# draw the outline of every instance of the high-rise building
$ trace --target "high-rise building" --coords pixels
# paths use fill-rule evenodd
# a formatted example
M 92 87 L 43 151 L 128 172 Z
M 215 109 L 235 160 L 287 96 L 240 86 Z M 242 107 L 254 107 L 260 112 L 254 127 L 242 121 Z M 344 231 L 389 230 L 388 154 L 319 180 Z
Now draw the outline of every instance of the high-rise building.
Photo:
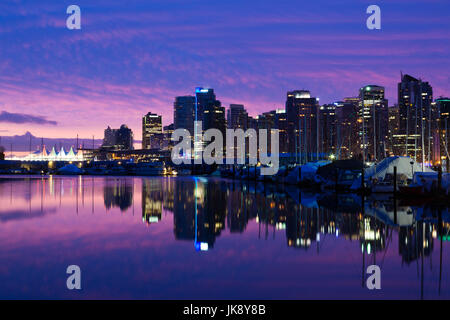
M 273 111 L 266 112 L 256 117 L 255 129 L 257 130 L 258 140 L 259 138 L 259 129 L 267 129 L 267 143 L 268 151 L 271 152 L 271 141 L 270 134 L 272 129 L 278 130 L 279 134 L 279 139 L 278 143 L 279 153 L 288 153 L 287 136 L 287 120 L 286 111 L 283 109 L 271 110 Z
M 238 104 L 230 104 L 230 107 L 227 112 L 227 124 L 229 129 L 237 129 L 239 128 L 244 130 L 245 131 L 248 127 L 248 114 L 244 107 L 244 105 Z
M 400 155 L 409 156 L 419 162 L 422 162 L 422 158 L 426 162 L 433 162 L 432 156 L 434 147 L 433 136 L 437 134 L 437 114 L 432 105 L 433 97 L 433 93 L 432 88 L 429 84 L 406 74 L 402 74 L 401 81 L 398 85 L 399 124 L 399 132 L 396 138 L 397 140 L 396 145 L 404 147 L 395 151 Z
M 161 149 L 164 141 L 162 126 L 162 116 L 148 112 L 142 119 L 142 149 Z
M 338 140 L 340 132 L 340 125 L 338 121 L 337 112 L 337 104 L 326 104 L 319 107 L 319 133 L 320 137 L 319 142 L 319 152 L 324 155 L 328 157 L 333 157 L 337 155 L 340 144 Z
M 102 147 L 111 149 L 116 150 L 134 150 L 133 143 L 133 134 L 132 130 L 128 128 L 124 123 L 119 129 L 111 129 L 108 125 L 108 127 L 104 132 L 104 137 Z
M 385 91 L 384 87 L 373 85 L 368 85 L 360 89 L 358 115 L 358 144 L 360 147 L 362 159 L 364 161 L 376 161 L 385 158 L 386 154 L 386 149 L 385 144 L 388 131 L 388 102 L 385 98 Z
M 167 150 L 172 150 L 174 143 L 173 139 L 172 141 L 172 137 L 174 130 L 174 124 L 171 124 L 167 126 L 164 126 L 163 131 L 164 137 L 164 141 L 163 146 L 162 148 Z
M 216 96 L 214 92 L 214 89 L 197 87 L 195 91 L 196 106 L 194 112 L 194 118 L 198 121 L 203 121 L 204 119 L 204 111 L 205 111 L 207 107 L 216 106 L 221 106 L 221 105 L 220 101 L 216 100 Z
M 174 107 L 174 130 L 181 129 L 187 129 L 192 137 L 194 133 L 194 129 L 195 97 L 193 96 L 181 96 L 175 98 Z
M 298 161 L 304 163 L 313 160 L 317 160 L 319 156 L 318 113 L 318 99 L 311 97 L 310 91 L 302 90 L 287 92 L 286 109 L 288 140 L 288 149 L 292 156 Z
M 450 119 L 450 98 L 440 98 L 436 99 L 436 103 L 439 114 L 439 146 L 440 146 L 438 155 L 440 159 L 440 162 L 446 170 L 446 172 L 450 172 Z
M 358 133 L 358 113 L 359 97 L 350 97 L 334 103 L 336 106 L 337 128 L 337 136 L 336 140 L 338 145 L 337 150 L 336 159 L 348 159 L 352 158 L 359 153 L 359 149 L 354 140 Z
M 398 145 L 399 125 L 399 108 L 397 104 L 388 108 L 388 132 L 386 144 L 386 152 L 388 156 L 393 156 L 401 153 L 401 149 L 403 148 L 403 145 Z
M 199 122 L 201 122 L 202 130 L 205 131 L 209 129 L 217 129 L 222 132 L 224 138 L 227 130 L 226 129 L 225 108 L 221 106 L 221 102 L 217 100 L 213 89 L 197 87 L 195 91 L 195 102 L 194 119 Z M 194 130 L 194 155 L 199 153 L 206 143 L 206 142 L 202 140 L 201 132 L 196 132 L 195 127 Z M 196 141 L 200 142 L 197 145 L 195 142 Z
M 220 101 L 215 101 L 215 103 L 210 103 L 204 107 L 203 112 L 203 130 L 214 129 L 218 129 L 222 134 L 225 138 L 226 131 L 225 108 L 221 106 Z

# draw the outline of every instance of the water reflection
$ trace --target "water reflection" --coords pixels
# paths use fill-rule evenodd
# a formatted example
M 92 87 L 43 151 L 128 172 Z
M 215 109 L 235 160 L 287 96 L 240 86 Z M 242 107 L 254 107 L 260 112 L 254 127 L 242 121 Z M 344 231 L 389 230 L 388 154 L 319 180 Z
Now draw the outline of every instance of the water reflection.
M 431 265 L 433 251 L 437 250 L 439 254 L 439 295 L 443 271 L 444 242 L 450 239 L 449 209 L 426 204 L 404 203 L 387 196 L 362 197 L 352 194 L 316 194 L 300 191 L 296 188 L 282 188 L 260 183 L 245 183 L 220 179 L 190 178 L 136 178 L 126 177 L 104 178 L 80 177 L 72 178 L 50 177 L 0 180 L 0 229 L 14 237 L 13 231 L 1 227 L 13 221 L 29 219 L 44 219 L 50 214 L 54 215 L 63 214 L 59 208 L 72 208 L 75 213 L 89 211 L 94 214 L 102 211 L 98 204 L 103 204 L 104 210 L 113 212 L 115 208 L 125 214 L 134 214 L 135 208 L 142 208 L 142 223 L 152 230 L 168 219 L 173 219 L 173 238 L 177 241 L 192 242 L 192 251 L 227 251 L 227 243 L 217 249 L 217 244 L 225 233 L 248 242 L 241 236 L 248 232 L 257 241 L 267 241 L 282 238 L 285 246 L 291 250 L 329 256 L 333 253 L 325 250 L 334 240 L 357 244 L 359 251 L 340 252 L 329 263 L 341 263 L 350 255 L 357 255 L 362 272 L 359 276 L 363 288 L 365 284 L 365 267 L 371 264 L 384 265 L 386 260 L 398 260 L 400 265 L 416 267 L 421 286 L 420 297 L 423 293 L 426 259 Z
M 104 200 L 105 208 L 108 210 L 114 207 L 118 207 L 121 211 L 125 211 L 132 206 L 133 186 L 129 179 L 113 179 L 111 183 L 104 186 Z

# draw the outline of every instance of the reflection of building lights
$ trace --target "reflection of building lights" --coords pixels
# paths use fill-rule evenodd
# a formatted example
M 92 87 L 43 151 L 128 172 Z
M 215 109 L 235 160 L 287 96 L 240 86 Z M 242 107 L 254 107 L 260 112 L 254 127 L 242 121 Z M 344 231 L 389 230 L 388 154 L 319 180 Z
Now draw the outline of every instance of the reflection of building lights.
M 367 248 L 367 252 L 370 256 L 371 252 L 371 247 L 370 243 L 368 243 Z
M 280 222 L 276 224 L 276 229 L 278 230 L 282 230 L 286 229 L 286 225 L 287 224 Z
M 196 250 L 199 251 L 208 251 L 209 247 L 208 243 L 202 242 L 198 243 L 198 241 L 195 245 Z

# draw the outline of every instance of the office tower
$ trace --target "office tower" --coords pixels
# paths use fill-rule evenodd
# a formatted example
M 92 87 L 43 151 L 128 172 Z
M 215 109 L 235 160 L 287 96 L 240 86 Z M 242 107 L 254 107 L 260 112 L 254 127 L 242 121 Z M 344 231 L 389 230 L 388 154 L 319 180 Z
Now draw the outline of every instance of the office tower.
M 222 134 L 225 139 L 226 132 L 225 108 L 221 106 L 220 100 L 219 101 L 211 102 L 205 106 L 204 105 L 203 112 L 203 130 L 205 131 L 209 129 L 218 129 Z
M 360 146 L 362 158 L 363 161 L 377 161 L 385 158 L 385 146 L 388 127 L 388 102 L 385 98 L 385 91 L 384 87 L 373 85 L 368 85 L 361 88 L 359 96 L 360 99 L 358 113 L 359 118 L 358 121 L 358 145 Z
M 244 107 L 244 105 L 238 104 L 230 104 L 230 107 L 227 112 L 227 125 L 229 129 L 236 129 L 240 128 L 241 129 L 246 130 L 248 126 L 248 114 Z
M 328 158 L 332 158 L 336 157 L 338 151 L 339 145 L 338 139 L 339 137 L 339 125 L 337 115 L 337 104 L 326 104 L 319 107 L 319 137 L 320 135 L 319 144 L 319 151 L 324 157 Z
M 195 96 L 181 96 L 175 98 L 174 107 L 174 130 L 180 129 L 184 129 L 188 130 L 191 136 L 193 136 L 194 128 L 194 123 L 195 101 Z
M 450 118 L 450 98 L 440 98 L 436 100 L 436 104 L 439 115 L 439 136 L 438 141 L 440 147 L 438 155 L 440 162 L 442 166 L 446 169 L 446 172 L 450 172 Z
M 214 89 L 197 87 L 195 91 L 196 107 L 194 111 L 194 119 L 197 119 L 197 121 L 203 121 L 204 119 L 204 111 L 205 111 L 207 107 L 214 106 L 221 106 L 221 105 L 220 101 L 216 100 L 216 96 L 214 92 Z M 196 118 L 195 115 L 195 110 L 196 112 Z
M 273 111 L 266 112 L 256 117 L 254 125 L 259 139 L 259 129 L 267 129 L 267 141 L 268 151 L 271 152 L 271 140 L 270 136 L 271 132 L 270 130 L 275 129 L 279 131 L 279 139 L 278 143 L 279 153 L 288 153 L 287 136 L 287 120 L 286 111 L 283 109 L 271 110 Z
M 102 147 L 114 150 L 134 150 L 133 143 L 133 134 L 132 130 L 128 128 L 124 123 L 119 129 L 111 129 L 108 125 L 108 127 L 104 132 L 104 137 Z
M 399 145 L 398 141 L 399 141 L 398 137 L 399 133 L 399 108 L 397 104 L 388 108 L 388 132 L 386 144 L 387 148 L 386 152 L 387 156 L 392 156 L 396 155 L 401 154 L 401 150 L 403 149 L 403 145 Z
M 142 119 L 142 149 L 161 149 L 164 139 L 162 128 L 162 116 L 148 112 Z
M 288 145 L 287 143 L 288 139 L 288 126 L 286 110 L 282 109 L 275 110 L 274 128 L 279 130 L 279 153 L 288 153 Z
M 287 92 L 286 109 L 288 136 L 288 149 L 291 154 L 293 159 L 297 162 L 306 163 L 306 162 L 319 159 L 319 151 L 318 147 L 319 143 L 318 126 L 318 99 L 311 97 L 310 91 L 302 90 Z
M 226 129 L 225 108 L 221 106 L 221 102 L 217 100 L 213 89 L 197 87 L 195 91 L 195 102 L 194 119 L 199 122 L 201 122 L 203 132 L 209 129 L 217 129 L 222 132 L 224 138 L 226 134 Z M 197 132 L 194 127 L 194 155 L 198 155 L 205 146 L 207 142 L 202 140 L 202 132 Z
M 163 146 L 162 148 L 166 150 L 172 150 L 174 143 L 172 139 L 172 137 L 174 130 L 174 124 L 171 124 L 167 126 L 164 126 L 163 131 L 164 139 Z
M 116 146 L 116 135 L 117 129 L 111 129 L 109 125 L 104 131 L 104 137 L 102 145 L 102 147 L 113 147 L 115 144 Z
M 432 107 L 433 93 L 432 88 L 428 82 L 424 82 L 411 76 L 406 74 L 402 74 L 401 81 L 398 85 L 399 124 L 399 144 L 403 144 L 403 149 L 400 154 L 409 156 L 419 162 L 432 162 L 432 156 L 434 144 L 433 141 L 433 135 L 437 128 L 437 115 Z
M 248 128 L 252 128 L 253 129 L 258 130 L 258 120 L 256 116 L 256 118 L 254 117 L 249 116 L 248 119 Z
M 337 135 L 336 139 L 337 145 L 335 157 L 338 159 L 348 159 L 352 158 L 359 153 L 359 149 L 355 141 L 355 137 L 357 137 L 358 131 L 358 113 L 359 97 L 350 97 L 334 103 L 336 107 Z

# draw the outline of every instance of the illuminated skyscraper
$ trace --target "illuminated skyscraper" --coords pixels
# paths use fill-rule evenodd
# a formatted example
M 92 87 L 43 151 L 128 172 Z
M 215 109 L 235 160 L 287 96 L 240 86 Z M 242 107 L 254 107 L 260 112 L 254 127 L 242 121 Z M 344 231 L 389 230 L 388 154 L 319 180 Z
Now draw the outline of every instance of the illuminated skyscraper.
M 142 149 L 159 149 L 162 147 L 164 139 L 162 128 L 162 117 L 159 115 L 150 112 L 144 116 L 142 120 Z
M 398 144 L 399 139 L 397 138 L 399 133 L 399 109 L 398 105 L 388 107 L 388 135 L 386 144 L 387 146 L 387 156 L 393 156 L 399 154 L 401 154 L 401 150 L 403 150 L 403 145 Z
M 288 150 L 296 160 L 296 162 L 300 162 L 304 163 L 313 160 L 317 160 L 319 157 L 318 138 L 319 140 L 318 129 L 318 111 L 319 107 L 317 98 L 311 97 L 310 92 L 305 90 L 298 90 L 287 93 L 286 108 L 288 140 Z
M 411 76 L 406 74 L 401 76 L 401 81 L 398 85 L 399 124 L 399 132 L 397 136 L 397 145 L 403 145 L 403 148 L 397 151 L 401 155 L 407 155 L 419 162 L 424 158 L 424 162 L 433 162 L 432 156 L 434 145 L 432 136 L 437 135 L 437 114 L 432 105 L 433 97 L 433 91 L 428 82 L 424 82 Z
M 271 110 L 273 111 L 266 112 L 260 115 L 255 119 L 256 123 L 256 127 L 258 136 L 259 137 L 258 129 L 266 129 L 268 136 L 267 144 L 269 153 L 271 151 L 271 139 L 268 137 L 272 129 L 278 130 L 279 134 L 279 153 L 288 153 L 287 136 L 287 120 L 286 111 L 283 109 Z
M 439 155 L 441 164 L 445 168 L 447 172 L 450 172 L 450 131 L 449 133 L 450 127 L 450 98 L 440 98 L 436 100 L 437 107 L 439 114 L 439 139 L 440 149 Z
M 373 85 L 368 85 L 360 89 L 358 115 L 358 144 L 360 148 L 363 161 L 373 161 L 382 160 L 386 155 L 386 147 L 385 149 L 386 138 L 388 131 L 388 102 L 385 98 L 385 91 L 384 87 Z

